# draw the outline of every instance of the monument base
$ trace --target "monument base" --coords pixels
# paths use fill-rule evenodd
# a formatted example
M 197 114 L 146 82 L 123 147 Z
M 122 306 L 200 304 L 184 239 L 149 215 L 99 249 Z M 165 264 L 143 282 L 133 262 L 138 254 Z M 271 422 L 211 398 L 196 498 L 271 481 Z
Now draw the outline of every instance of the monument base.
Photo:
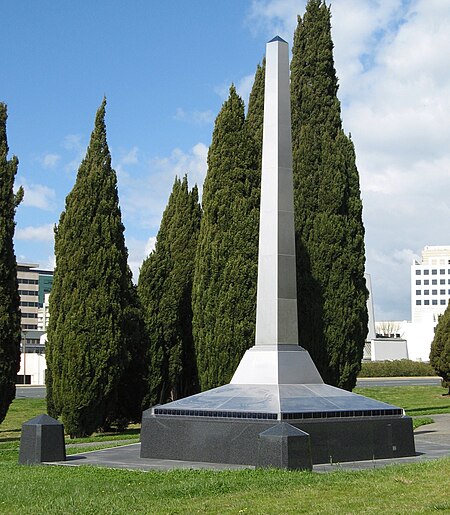
M 231 419 L 208 417 L 175 416 L 153 415 L 150 409 L 143 413 L 141 436 L 141 458 L 166 459 L 251 465 L 258 466 L 259 434 L 284 422 L 273 420 Z M 308 434 L 310 438 L 311 463 L 316 464 L 404 457 L 415 455 L 415 450 L 411 418 L 406 416 L 385 417 L 361 418 L 356 417 L 333 419 L 305 420 L 289 420 L 289 424 Z

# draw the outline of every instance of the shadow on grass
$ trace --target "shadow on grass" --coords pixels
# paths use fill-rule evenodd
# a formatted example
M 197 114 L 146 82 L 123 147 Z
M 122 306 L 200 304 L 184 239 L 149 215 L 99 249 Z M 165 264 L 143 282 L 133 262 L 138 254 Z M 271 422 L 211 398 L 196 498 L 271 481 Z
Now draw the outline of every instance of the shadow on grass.
M 21 429 L 7 429 L 3 430 L 0 430 L 0 433 L 12 433 L 19 432 L 20 434 L 21 430 Z
M 442 410 L 450 410 L 450 404 L 447 405 L 430 407 L 416 407 L 412 409 L 406 409 L 406 414 L 412 416 L 419 415 L 427 413 L 432 414 L 437 414 L 442 413 Z
M 14 442 L 19 442 L 20 440 L 20 436 L 16 436 L 18 437 L 4 437 L 0 438 L 0 443 L 9 442 L 16 441 Z

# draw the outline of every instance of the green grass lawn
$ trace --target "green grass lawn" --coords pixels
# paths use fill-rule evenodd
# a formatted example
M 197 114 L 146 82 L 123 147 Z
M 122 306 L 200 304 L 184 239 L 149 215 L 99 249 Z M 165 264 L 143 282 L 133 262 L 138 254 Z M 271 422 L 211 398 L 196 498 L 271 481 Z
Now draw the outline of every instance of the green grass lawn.
M 392 513 L 450 513 L 450 496 L 449 492 L 450 458 L 411 465 L 398 465 L 361 472 L 338 471 L 327 474 L 275 470 L 205 471 L 144 472 L 85 467 L 19 466 L 17 462 L 21 423 L 45 411 L 45 401 L 38 399 L 16 399 L 11 406 L 6 419 L 0 426 L 0 513 L 10 514 L 73 513 L 79 514 L 126 513 L 215 513 L 276 514 L 319 513 L 327 514 Z M 404 407 L 410 415 L 450 412 L 450 398 L 442 397 L 443 389 L 438 387 L 418 386 L 414 387 L 364 388 L 356 389 L 358 393 Z M 112 445 L 101 442 L 105 440 L 136 438 L 136 426 L 125 434 L 102 434 L 75 441 L 80 443 L 89 441 L 99 443 L 94 448 Z M 83 452 L 92 448 L 68 448 L 68 453 Z
M 450 471 L 450 458 L 413 465 L 394 466 L 360 472 L 339 471 L 327 474 L 273 470 L 211 471 L 144 472 L 83 467 L 79 468 L 41 466 L 23 467 L 10 463 L 0 464 L 0 480 L 6 487 L 0 491 L 0 512 L 10 514 L 72 513 L 81 514 L 120 514 L 135 513 L 158 514 L 200 513 L 267 514 L 338 514 L 383 513 L 450 513 L 448 482 Z
M 450 396 L 443 395 L 447 390 L 437 386 L 396 386 L 394 387 L 379 387 L 355 388 L 353 392 L 375 399 L 404 408 L 407 414 L 411 416 L 439 414 L 440 413 L 450 413 Z

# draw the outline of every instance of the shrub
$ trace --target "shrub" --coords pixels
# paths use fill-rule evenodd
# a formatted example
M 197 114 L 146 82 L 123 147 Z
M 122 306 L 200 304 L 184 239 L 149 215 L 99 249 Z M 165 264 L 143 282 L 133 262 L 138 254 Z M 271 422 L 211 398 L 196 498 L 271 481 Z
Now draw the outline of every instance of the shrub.
M 358 378 L 368 377 L 402 377 L 425 376 L 433 376 L 437 375 L 432 366 L 428 363 L 402 359 L 403 360 L 363 362 Z

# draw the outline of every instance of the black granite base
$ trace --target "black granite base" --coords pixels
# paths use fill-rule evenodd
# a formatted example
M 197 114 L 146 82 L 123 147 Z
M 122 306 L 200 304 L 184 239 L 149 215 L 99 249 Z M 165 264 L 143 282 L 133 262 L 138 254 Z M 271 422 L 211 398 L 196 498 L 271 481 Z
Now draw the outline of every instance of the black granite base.
M 141 458 L 151 458 L 252 465 L 258 466 L 258 455 L 259 435 L 280 422 L 271 420 L 159 415 L 152 414 L 151 409 L 143 413 L 141 436 Z M 310 435 L 311 459 L 313 464 L 330 463 L 411 456 L 415 454 L 413 431 L 411 418 L 404 416 L 381 416 L 372 418 L 354 417 L 334 419 L 296 420 L 289 420 L 289 424 Z
M 24 423 L 22 426 L 19 455 L 19 464 L 36 464 L 44 462 L 63 461 L 66 459 L 64 435 L 64 427 L 62 423 L 52 418 L 45 414 L 42 414 Z

